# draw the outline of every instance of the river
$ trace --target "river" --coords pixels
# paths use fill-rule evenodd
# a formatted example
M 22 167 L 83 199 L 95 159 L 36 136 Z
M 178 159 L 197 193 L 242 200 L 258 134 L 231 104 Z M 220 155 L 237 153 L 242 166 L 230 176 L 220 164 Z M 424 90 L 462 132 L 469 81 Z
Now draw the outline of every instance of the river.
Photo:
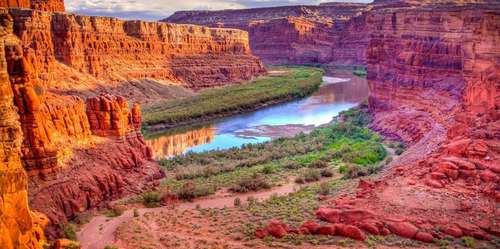
M 318 126 L 328 123 L 340 112 L 355 106 L 368 97 L 369 90 L 366 79 L 352 75 L 350 72 L 338 72 L 323 77 L 323 83 L 315 93 L 306 98 L 268 107 L 249 113 L 241 114 L 218 120 L 208 124 L 196 127 L 185 127 L 172 130 L 168 130 L 163 133 L 147 139 L 147 144 L 152 148 L 155 159 L 167 158 L 189 152 L 201 152 L 219 149 L 225 149 L 233 147 L 238 147 L 244 144 L 265 142 L 278 137 L 290 137 L 302 132 L 306 133 Z

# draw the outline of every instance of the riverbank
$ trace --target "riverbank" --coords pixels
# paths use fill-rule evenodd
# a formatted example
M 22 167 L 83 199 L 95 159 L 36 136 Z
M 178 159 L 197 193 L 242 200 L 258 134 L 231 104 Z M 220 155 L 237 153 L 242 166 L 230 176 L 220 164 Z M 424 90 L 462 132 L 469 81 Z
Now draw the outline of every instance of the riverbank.
M 129 210 L 114 218 L 99 216 L 83 227 L 78 236 L 88 248 L 97 248 L 111 244 L 128 248 L 138 248 L 146 245 L 159 248 L 159 238 L 170 238 L 174 242 L 178 236 L 196 237 L 199 231 L 208 242 L 219 243 L 217 237 L 226 237 L 231 244 L 230 248 L 253 244 L 259 248 L 265 248 L 265 241 L 256 240 L 254 234 L 257 228 L 274 218 L 279 218 L 291 225 L 297 225 L 314 216 L 314 211 L 322 202 L 320 196 L 332 196 L 351 191 L 356 186 L 357 178 L 372 174 L 391 161 L 394 154 L 379 136 L 366 128 L 371 119 L 366 112 L 366 105 L 361 105 L 363 110 L 357 109 L 343 112 L 340 124 L 335 122 L 316 129 L 310 134 L 303 134 L 290 138 L 281 138 L 262 144 L 246 146 L 242 148 L 200 153 L 191 153 L 160 162 L 167 172 L 167 177 L 157 191 L 122 200 L 114 203 L 116 209 L 124 208 Z M 178 227 L 175 234 L 166 234 L 166 227 L 175 226 L 179 220 L 186 220 L 181 224 L 188 224 L 203 229 L 195 229 L 188 227 Z M 215 225 L 224 229 L 221 234 L 214 236 L 209 230 Z M 278 242 L 298 249 L 293 240 Z M 305 244 L 313 243 L 317 238 L 303 238 Z M 205 224 L 204 220 L 214 224 Z M 193 200 L 188 202 L 179 199 Z M 92 237 L 100 240 L 88 239 Z
M 248 112 L 268 106 L 301 98 L 311 94 L 318 89 L 321 84 L 324 71 L 320 69 L 308 67 L 274 67 L 268 76 L 261 77 L 253 81 L 239 85 L 235 85 L 219 88 L 205 90 L 194 96 L 178 100 L 170 100 L 161 102 L 144 108 L 143 113 L 143 126 L 145 131 L 150 132 L 196 123 L 204 122 L 228 116 Z

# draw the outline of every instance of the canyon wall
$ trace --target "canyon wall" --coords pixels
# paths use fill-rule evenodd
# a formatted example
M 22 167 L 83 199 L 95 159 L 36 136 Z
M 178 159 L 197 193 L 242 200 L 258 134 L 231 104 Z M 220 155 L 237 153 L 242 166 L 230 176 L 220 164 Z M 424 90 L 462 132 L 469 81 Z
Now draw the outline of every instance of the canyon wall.
M 21 148 L 23 137 L 21 126 L 18 113 L 13 101 L 14 96 L 9 79 L 4 49 L 6 40 L 9 39 L 12 31 L 12 20 L 5 11 L 0 11 L 1 24 L 0 29 L 0 118 L 0 168 L 0 243 L 1 247 L 7 249 L 42 248 L 44 238 L 43 229 L 44 223 L 42 215 L 32 212 L 28 205 L 28 179 L 21 161 Z
M 49 11 L 58 11 L 63 12 L 65 11 L 64 0 L 1 0 L 0 3 L 0 7 L 9 8 L 29 8 L 38 10 Z
M 53 13 L 22 9 L 9 9 L 15 21 L 15 32 L 21 39 L 23 46 L 29 48 L 26 56 L 34 66 L 35 74 L 49 91 L 86 97 L 102 93 L 119 93 L 128 99 L 144 102 L 162 98 L 169 85 L 178 84 L 195 89 L 217 86 L 244 80 L 249 80 L 256 76 L 264 74 L 265 70 L 259 59 L 251 54 L 247 32 L 231 29 L 213 29 L 200 26 L 138 21 L 124 21 L 113 18 L 80 16 L 67 13 Z M 154 83 L 146 84 L 146 80 L 154 80 Z
M 381 9 L 371 12 L 365 21 L 372 31 L 367 53 L 368 79 L 371 91 L 369 105 L 374 118 L 372 128 L 388 136 L 405 141 L 407 150 L 383 168 L 378 178 L 360 180 L 357 191 L 353 194 L 333 198 L 328 205 L 319 208 L 316 214 L 318 219 L 334 223 L 336 227 L 349 226 L 358 239 L 364 239 L 364 234 L 385 235 L 391 234 L 428 243 L 451 236 L 457 238 L 467 236 L 482 240 L 492 240 L 492 235 L 500 236 L 500 217 L 498 207 L 500 200 L 500 77 L 500 5 L 457 5 L 451 6 L 426 6 L 415 8 Z
M 61 95 L 48 91 L 46 86 L 37 76 L 37 61 L 29 57 L 32 49 L 24 46 L 21 39 L 13 33 L 14 18 L 9 15 L 7 10 L 3 10 L 0 22 L 7 27 L 3 32 L 1 55 L 4 79 L 2 97 L 5 107 L 2 120 L 6 125 L 2 132 L 2 145 L 7 164 L 2 166 L 1 191 L 5 206 L 2 206 L 1 229 L 9 235 L 2 239 L 15 248 L 30 248 L 43 239 L 42 225 L 51 221 L 47 235 L 53 238 L 57 237 L 57 225 L 65 222 L 69 219 L 86 210 L 104 206 L 109 201 L 131 193 L 137 193 L 156 186 L 164 174 L 152 159 L 152 150 L 146 145 L 141 133 L 141 114 L 139 104 L 134 104 L 131 109 L 125 98 L 111 95 L 101 95 L 85 100 L 77 96 Z M 28 210 L 28 199 L 31 208 L 46 215 L 49 220 Z M 7 241 L 9 237 L 15 241 Z
M 249 32 L 251 46 L 253 53 L 261 58 L 265 63 L 276 64 L 298 64 L 333 63 L 338 65 L 361 66 L 365 64 L 365 51 L 368 44 L 368 33 L 364 32 L 363 13 L 371 8 L 367 4 L 333 3 L 328 5 L 314 6 L 296 6 L 235 10 L 213 11 L 183 11 L 177 12 L 162 21 L 181 23 L 187 23 L 219 27 L 239 28 Z

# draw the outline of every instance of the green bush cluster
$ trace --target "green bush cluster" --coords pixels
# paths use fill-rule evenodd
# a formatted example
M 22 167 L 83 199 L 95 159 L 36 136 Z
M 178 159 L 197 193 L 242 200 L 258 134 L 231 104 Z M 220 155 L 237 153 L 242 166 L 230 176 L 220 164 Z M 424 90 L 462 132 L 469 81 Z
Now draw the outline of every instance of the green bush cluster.
M 257 191 L 263 189 L 267 189 L 271 188 L 271 184 L 263 177 L 259 174 L 255 174 L 250 177 L 246 177 L 241 179 L 233 186 L 229 190 L 233 192 L 244 193 L 252 191 Z
M 178 190 L 176 194 L 177 194 L 178 198 L 190 201 L 191 200 L 195 198 L 209 195 L 214 194 L 216 190 L 215 187 L 211 186 L 199 186 L 192 182 L 187 182 Z

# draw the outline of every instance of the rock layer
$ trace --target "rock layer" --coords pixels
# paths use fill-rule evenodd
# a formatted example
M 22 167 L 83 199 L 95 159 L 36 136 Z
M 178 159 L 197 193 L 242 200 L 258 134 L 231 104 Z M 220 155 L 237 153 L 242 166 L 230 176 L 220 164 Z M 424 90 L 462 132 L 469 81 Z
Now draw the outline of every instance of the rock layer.
M 243 80 L 248 80 L 265 72 L 261 62 L 251 54 L 248 42 L 248 34 L 243 31 L 231 29 L 215 29 L 199 26 L 137 21 L 124 21 L 113 18 L 80 16 L 66 13 L 53 13 L 30 10 L 11 9 L 10 12 L 15 21 L 15 32 L 20 38 L 23 45 L 29 48 L 26 57 L 33 63 L 35 72 L 41 82 L 50 91 L 87 97 L 99 93 L 119 93 L 135 100 L 146 101 L 148 94 L 140 99 L 135 98 L 138 92 L 156 91 L 161 93 L 169 84 L 181 84 L 195 89 L 218 86 Z M 157 80 L 156 88 L 139 84 L 135 80 Z
M 9 36 L 12 31 L 12 20 L 5 11 L 0 11 L 0 17 L 1 21 L 0 32 L 0 133 L 0 241 L 1 247 L 7 249 L 42 248 L 42 244 L 44 239 L 43 229 L 44 223 L 43 216 L 33 213 L 28 206 L 27 183 L 28 179 L 21 161 L 21 147 L 23 136 L 17 110 L 12 100 L 14 97 L 9 79 L 6 60 L 5 59 L 5 41 Z
M 131 109 L 123 97 L 104 95 L 85 100 L 75 96 L 62 96 L 48 92 L 36 75 L 36 61 L 30 60 L 29 49 L 21 48 L 22 40 L 10 33 L 1 45 L 5 44 L 1 58 L 5 60 L 6 98 L 17 107 L 17 115 L 6 113 L 5 117 L 18 117 L 22 134 L 13 128 L 7 129 L 3 134 L 7 140 L 18 136 L 18 140 L 11 141 L 9 147 L 18 144 L 18 148 L 4 149 L 12 158 L 12 163 L 19 162 L 19 168 L 12 172 L 18 174 L 19 183 L 15 183 L 16 187 L 9 190 L 8 184 L 15 184 L 6 182 L 6 191 L 12 191 L 19 198 L 12 201 L 19 201 L 19 218 L 26 220 L 18 233 L 25 237 L 12 243 L 30 243 L 37 240 L 29 236 L 31 225 L 26 200 L 20 199 L 26 192 L 26 173 L 21 168 L 21 161 L 29 176 L 29 201 L 32 208 L 47 215 L 54 226 L 63 223 L 68 219 L 85 210 L 103 206 L 109 201 L 128 193 L 137 193 L 155 186 L 163 175 L 157 164 L 153 162 L 151 149 L 146 145 L 140 132 L 141 124 L 140 105 L 134 104 Z M 12 19 L 6 14 L 1 17 L 1 23 L 12 23 Z M 13 223 L 7 219 L 7 227 L 14 232 Z M 54 237 L 54 229 L 49 229 L 49 236 Z M 20 237 L 15 233 L 9 237 L 15 238 Z M 16 210 L 6 210 L 6 215 Z M 6 106 L 7 111 L 16 111 Z M 13 158 L 13 153 L 22 158 Z M 43 239 L 43 233 L 36 235 Z M 8 196 L 5 201 L 11 201 Z
M 464 5 L 446 9 L 426 7 L 375 11 L 366 17 L 373 30 L 368 51 L 368 78 L 371 90 L 370 108 L 375 118 L 373 128 L 389 136 L 400 139 L 408 144 L 408 150 L 384 169 L 380 178 L 373 181 L 360 181 L 355 195 L 344 195 L 328 201 L 328 205 L 317 210 L 317 218 L 331 223 L 357 227 L 367 234 L 380 235 L 392 234 L 429 243 L 448 235 L 456 237 L 466 236 L 488 240 L 500 231 L 500 221 L 497 206 L 500 199 L 500 171 L 497 166 L 500 159 L 500 90 L 499 72 L 500 50 L 497 43 L 500 39 L 500 6 L 496 5 L 478 7 Z
M 316 6 L 294 6 L 237 10 L 209 11 L 181 11 L 163 20 L 168 22 L 196 24 L 217 27 L 237 28 L 249 31 L 251 50 L 266 63 L 279 64 L 335 63 L 341 65 L 365 65 L 364 53 L 368 44 L 367 33 L 361 32 L 364 26 L 363 19 L 356 19 L 371 7 L 367 4 L 330 3 L 326 5 Z
M 0 7 L 17 8 L 29 8 L 38 10 L 49 11 L 59 11 L 63 12 L 65 11 L 64 0 L 1 0 L 0 3 Z

